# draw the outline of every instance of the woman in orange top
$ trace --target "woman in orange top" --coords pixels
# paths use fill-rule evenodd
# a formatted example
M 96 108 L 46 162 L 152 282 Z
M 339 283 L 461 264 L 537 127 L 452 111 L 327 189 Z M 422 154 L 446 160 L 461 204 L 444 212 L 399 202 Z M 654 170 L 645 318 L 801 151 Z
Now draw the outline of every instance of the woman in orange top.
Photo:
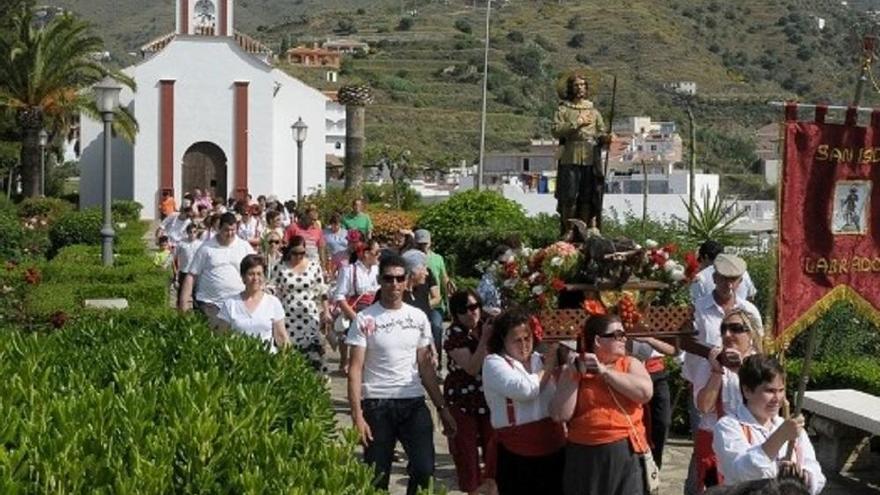
M 637 454 L 647 452 L 649 448 L 642 419 L 642 405 L 651 399 L 653 391 L 650 376 L 641 362 L 625 354 L 626 335 L 620 320 L 614 316 L 595 316 L 587 320 L 582 335 L 581 354 L 563 368 L 556 395 L 551 403 L 551 414 L 555 420 L 568 422 L 568 440 L 563 481 L 565 495 L 638 495 L 646 493 L 641 465 Z

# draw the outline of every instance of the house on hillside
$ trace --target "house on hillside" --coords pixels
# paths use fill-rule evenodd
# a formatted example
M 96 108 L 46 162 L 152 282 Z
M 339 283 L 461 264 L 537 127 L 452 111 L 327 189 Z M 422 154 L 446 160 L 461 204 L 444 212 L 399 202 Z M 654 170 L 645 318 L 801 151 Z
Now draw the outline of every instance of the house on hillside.
M 285 55 L 288 63 L 309 67 L 325 67 L 340 68 L 341 64 L 342 56 L 341 52 L 321 47 L 315 42 L 310 47 L 302 46 L 298 46 L 287 51 Z
M 772 123 L 764 126 L 755 131 L 756 154 L 758 158 L 761 171 L 767 184 L 774 185 L 778 182 L 781 163 L 781 151 L 782 139 L 779 123 Z
M 683 153 L 682 140 L 678 133 L 674 122 L 663 122 L 653 121 L 650 117 L 638 116 L 615 121 L 612 127 L 616 137 L 617 145 L 612 148 L 609 160 L 609 170 L 616 172 L 627 173 L 632 171 L 641 172 L 643 165 L 647 165 L 650 173 L 670 173 L 674 164 L 681 162 Z
M 158 199 L 168 190 L 180 201 L 182 194 L 195 188 L 211 191 L 218 198 L 234 197 L 244 199 L 247 195 L 274 194 L 281 198 L 292 198 L 297 190 L 296 158 L 297 147 L 290 128 L 301 117 L 308 127 L 308 134 L 303 146 L 303 190 L 307 193 L 324 186 L 325 164 L 327 96 L 269 64 L 273 54 L 263 44 L 234 30 L 233 0 L 175 0 L 176 31 L 142 47 L 143 61 L 123 70 L 137 82 L 137 91 L 123 90 L 119 102 L 137 118 L 140 130 L 134 143 L 113 138 L 112 175 L 113 197 L 138 201 L 144 206 L 142 214 L 145 218 L 156 218 Z M 81 124 L 82 155 L 81 160 L 80 202 L 83 207 L 98 205 L 102 202 L 103 125 L 83 116 Z

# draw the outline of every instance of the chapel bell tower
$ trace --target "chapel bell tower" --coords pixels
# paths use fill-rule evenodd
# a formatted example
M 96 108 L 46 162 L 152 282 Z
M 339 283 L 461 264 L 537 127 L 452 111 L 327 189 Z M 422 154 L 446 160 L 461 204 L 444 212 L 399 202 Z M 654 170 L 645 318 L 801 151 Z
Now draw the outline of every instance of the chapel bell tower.
M 224 36 L 232 36 L 234 32 L 233 13 L 233 0 L 176 0 L 176 34 L 181 35 Z

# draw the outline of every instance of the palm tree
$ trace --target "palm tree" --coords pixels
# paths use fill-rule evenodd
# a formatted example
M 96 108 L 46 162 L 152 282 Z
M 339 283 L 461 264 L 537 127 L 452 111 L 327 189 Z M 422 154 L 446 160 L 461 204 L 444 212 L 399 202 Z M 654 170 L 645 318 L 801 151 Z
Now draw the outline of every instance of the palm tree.
M 120 72 L 108 69 L 95 59 L 94 54 L 103 52 L 103 41 L 91 33 L 89 24 L 66 14 L 55 17 L 42 26 L 36 24 L 31 9 L 23 8 L 12 20 L 9 36 L 0 37 L 0 107 L 10 108 L 15 114 L 22 141 L 20 158 L 24 196 L 37 196 L 41 181 L 39 139 L 39 130 L 47 128 L 55 134 L 64 131 L 70 117 L 79 112 L 97 116 L 97 108 L 89 88 L 107 75 L 134 90 L 134 80 Z M 130 113 L 123 109 L 118 112 L 116 131 L 131 140 L 137 132 L 137 125 Z

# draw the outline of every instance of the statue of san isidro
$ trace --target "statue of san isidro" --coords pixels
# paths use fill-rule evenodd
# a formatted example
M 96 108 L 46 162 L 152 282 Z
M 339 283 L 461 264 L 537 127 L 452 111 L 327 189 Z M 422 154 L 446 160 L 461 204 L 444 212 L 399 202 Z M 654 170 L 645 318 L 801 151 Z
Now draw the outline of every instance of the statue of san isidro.
M 601 148 L 609 143 L 611 138 L 603 118 L 588 98 L 589 86 L 585 77 L 575 72 L 566 79 L 566 97 L 561 101 L 555 115 L 551 130 L 554 137 L 558 137 L 560 148 L 555 196 L 558 202 L 557 207 L 560 217 L 561 235 L 572 235 L 572 225 L 567 221 L 574 218 L 583 221 L 588 227 L 592 226 L 597 228 L 601 227 L 601 213 L 605 179 L 601 161 Z

